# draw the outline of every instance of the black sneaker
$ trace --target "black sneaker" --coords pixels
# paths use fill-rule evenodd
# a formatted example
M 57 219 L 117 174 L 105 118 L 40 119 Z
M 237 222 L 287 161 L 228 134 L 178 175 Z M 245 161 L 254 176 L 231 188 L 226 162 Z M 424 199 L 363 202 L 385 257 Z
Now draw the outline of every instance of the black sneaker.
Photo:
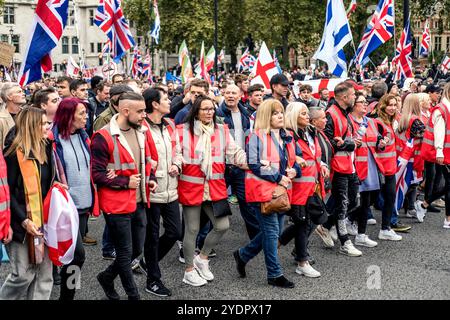
M 172 295 L 170 290 L 169 289 L 165 287 L 163 283 L 159 281 L 155 281 L 146 285 L 145 291 L 153 294 L 160 297 L 167 297 Z
M 208 254 L 208 258 L 212 258 L 217 256 L 217 254 L 215 250 L 213 249 L 211 249 L 211 251 L 209 255 Z
M 439 213 L 440 211 L 440 209 L 439 209 L 434 206 L 430 204 L 429 206 L 428 204 L 427 211 L 428 212 L 435 213 Z
M 233 252 L 233 255 L 236 262 L 236 268 L 241 278 L 245 278 L 246 276 L 246 271 L 245 269 L 246 263 L 244 263 L 240 257 L 239 252 L 239 250 L 237 250 Z
M 282 276 L 275 278 L 268 278 L 268 284 L 270 285 L 279 287 L 284 288 L 294 288 L 295 286 L 295 284 L 287 279 L 282 275 Z
M 139 267 L 141 272 L 146 276 L 147 276 L 147 268 L 144 258 L 141 258 L 139 261 Z
M 114 283 L 112 281 L 108 281 L 105 277 L 105 272 L 101 272 L 97 275 L 97 279 L 105 293 L 105 294 L 109 300 L 120 300 L 120 297 L 114 287 Z
M 407 233 L 412 227 L 408 225 L 406 225 L 400 222 L 395 223 L 397 224 L 391 224 L 391 229 L 395 231 L 396 232 L 400 232 Z
M 108 253 L 104 253 L 102 254 L 102 258 L 105 260 L 115 260 L 116 256 L 116 252 L 115 251 Z

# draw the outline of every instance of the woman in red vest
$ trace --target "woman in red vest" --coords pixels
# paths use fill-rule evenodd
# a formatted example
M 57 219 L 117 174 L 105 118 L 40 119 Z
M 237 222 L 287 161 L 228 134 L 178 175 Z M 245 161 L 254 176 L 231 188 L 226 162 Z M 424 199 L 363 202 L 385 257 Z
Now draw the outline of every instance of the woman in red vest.
M 7 178 L 7 169 L 5 161 L 3 157 L 3 154 L 0 150 L 0 179 L 1 183 L 0 188 L 0 241 L 5 245 L 11 242 L 13 233 L 10 223 L 11 219 L 10 214 L 10 196 L 8 183 Z M 1 266 L 2 254 L 2 245 L 0 242 L 0 264 Z
M 292 136 L 285 131 L 284 112 L 283 105 L 277 99 L 267 99 L 259 106 L 256 115 L 255 128 L 246 147 L 247 151 L 248 163 L 250 169 L 246 171 L 245 184 L 246 199 L 254 209 L 260 226 L 260 232 L 244 247 L 237 250 L 233 253 L 237 264 L 237 269 L 240 277 L 246 277 L 245 265 L 263 249 L 267 272 L 268 284 L 284 288 L 293 288 L 295 284 L 284 277 L 278 254 L 278 240 L 284 223 L 284 212 L 274 213 L 266 215 L 261 214 L 261 203 L 270 201 L 277 185 L 281 185 L 288 189 L 289 197 L 292 189 L 292 179 L 301 177 L 300 167 L 296 162 L 296 155 L 300 156 L 301 152 L 296 146 Z
M 318 222 L 306 209 L 307 201 L 316 194 L 323 199 L 325 195 L 324 178 L 329 176 L 328 166 L 321 160 L 322 152 L 315 128 L 310 125 L 309 111 L 306 105 L 297 101 L 288 105 L 286 112 L 286 126 L 292 134 L 297 145 L 302 150 L 302 177 L 293 179 L 291 204 L 292 208 L 290 212 L 294 223 L 286 228 L 280 236 L 280 243 L 285 246 L 295 237 L 295 246 L 296 252 L 295 259 L 298 264 L 296 271 L 298 274 L 313 278 L 320 277 L 321 274 L 311 266 L 308 260 L 308 233 L 311 220 L 317 224 L 325 221 Z
M 229 228 L 229 216 L 231 212 L 227 200 L 227 189 L 225 179 L 225 169 L 227 162 L 246 168 L 246 153 L 237 146 L 229 132 L 228 126 L 216 123 L 215 108 L 213 100 L 206 96 L 199 96 L 195 101 L 185 123 L 177 126 L 183 158 L 182 171 L 178 185 L 179 202 L 183 205 L 183 213 L 185 225 L 185 232 L 183 242 L 183 249 L 186 266 L 183 282 L 193 286 L 201 286 L 214 279 L 214 276 L 210 270 L 208 257 L 211 251 L 217 244 Z M 200 254 L 194 257 L 195 242 L 200 226 L 200 217 L 202 210 L 213 224 L 213 228 L 206 238 Z
M 443 90 L 442 101 L 431 110 L 431 117 L 424 135 L 421 152 L 421 154 L 425 161 L 432 162 L 442 167 L 442 171 L 445 181 L 445 209 L 446 217 L 444 221 L 443 228 L 450 229 L 450 163 L 450 83 L 447 83 Z
M 383 149 L 376 150 L 373 154 L 379 170 L 382 176 L 381 187 L 381 194 L 384 200 L 382 212 L 382 225 L 378 237 L 381 240 L 387 240 L 398 241 L 403 240 L 401 236 L 396 234 L 391 227 L 391 219 L 395 204 L 396 190 L 396 180 L 395 175 L 397 171 L 397 158 L 395 140 L 394 124 L 397 111 L 397 101 L 395 96 L 387 94 L 382 97 L 377 107 L 370 115 L 374 120 L 378 131 L 384 138 L 386 145 Z M 394 227 L 401 227 L 400 224 Z

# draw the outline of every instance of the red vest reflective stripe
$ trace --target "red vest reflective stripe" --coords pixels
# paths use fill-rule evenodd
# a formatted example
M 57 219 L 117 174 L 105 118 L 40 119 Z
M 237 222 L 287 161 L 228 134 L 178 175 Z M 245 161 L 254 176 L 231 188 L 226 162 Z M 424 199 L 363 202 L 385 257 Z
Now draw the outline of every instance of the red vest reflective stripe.
M 381 119 L 378 118 L 374 120 L 376 124 L 380 124 L 383 127 L 384 135 L 389 137 L 389 141 L 384 150 L 383 151 L 379 150 L 374 150 L 376 151 L 373 155 L 377 163 L 379 169 L 382 174 L 386 176 L 394 175 L 397 171 L 397 163 L 396 144 L 396 140 L 394 131 L 392 127 L 385 124 Z
M 374 123 L 371 118 L 367 118 L 367 129 L 365 134 L 362 138 L 362 142 L 361 146 L 355 149 L 355 164 L 356 172 L 360 180 L 362 181 L 366 179 L 368 174 L 368 163 L 369 147 L 371 150 L 375 150 L 378 136 L 378 132 Z M 354 118 L 350 114 L 349 118 L 350 118 L 355 129 L 359 128 L 359 123 L 356 122 Z
M 120 142 L 118 135 L 112 136 L 109 125 L 94 133 L 94 135 L 99 134 L 106 140 L 110 156 L 108 167 L 115 170 L 115 174 L 119 176 L 129 176 L 140 173 L 132 156 Z M 133 213 L 136 209 L 136 189 L 116 189 L 104 187 L 98 187 L 98 195 L 100 207 L 101 210 L 106 213 L 117 214 Z M 151 166 L 151 162 L 150 151 L 147 143 L 145 143 L 145 189 L 148 207 L 150 203 L 150 193 L 148 184 L 150 180 Z
M 250 170 L 246 170 L 245 181 L 245 194 L 247 202 L 266 202 L 272 200 L 272 195 L 277 183 L 265 180 L 257 176 Z M 272 139 L 271 135 L 261 130 L 257 130 L 250 134 L 255 134 L 258 136 L 262 150 L 260 150 L 260 160 L 265 160 L 269 161 L 272 168 L 279 170 L 280 164 L 280 160 L 278 148 Z M 295 143 L 292 138 L 292 143 L 286 144 L 288 155 L 288 163 L 291 168 L 294 164 L 296 159 L 295 150 Z M 288 193 L 290 200 L 292 195 L 292 184 L 288 189 Z
M 7 169 L 5 161 L 2 154 L 0 152 L 0 240 L 5 238 L 8 234 L 9 229 L 10 225 L 10 196 L 9 187 L 7 179 Z
M 343 137 L 345 132 L 347 136 L 352 136 L 352 124 L 348 123 L 347 118 L 342 112 L 336 105 L 332 105 L 326 112 L 330 115 L 333 120 L 334 126 L 334 136 L 339 137 Z M 337 151 L 333 156 L 331 162 L 331 169 L 334 171 L 345 174 L 351 174 L 353 171 L 353 166 L 351 154 L 350 152 L 342 151 Z
M 325 198 L 325 191 L 323 178 L 320 173 L 322 151 L 317 137 L 314 140 L 315 156 L 313 154 L 308 144 L 302 139 L 297 139 L 297 145 L 302 149 L 303 158 L 307 163 L 306 167 L 302 167 L 302 176 L 299 178 L 294 178 L 292 185 L 292 193 L 291 204 L 296 205 L 306 205 L 307 199 L 314 194 L 317 183 L 320 183 L 322 198 Z
M 207 180 L 205 175 L 201 170 L 201 163 L 200 154 L 194 150 L 198 142 L 198 136 L 191 134 L 189 130 L 189 124 L 185 123 L 177 126 L 184 161 L 182 167 L 182 172 L 178 184 L 179 202 L 184 205 L 191 206 L 198 206 L 203 202 L 203 198 L 205 181 L 208 182 L 210 197 L 212 201 L 219 201 L 227 198 L 227 189 L 225 181 L 225 169 L 226 149 L 229 142 L 229 130 L 227 125 L 216 124 L 214 134 L 211 138 L 212 166 L 212 177 Z
M 146 119 L 143 123 L 143 125 L 149 129 L 146 132 L 146 140 L 149 146 L 152 160 L 153 160 L 158 163 L 158 154 L 155 143 L 150 131 L 150 126 L 147 121 Z M 168 131 L 171 138 L 172 151 L 172 155 L 175 155 L 176 145 L 176 135 L 175 137 L 176 128 L 175 124 L 173 120 L 169 118 L 163 118 L 162 121 L 165 122 L 165 126 L 166 126 Z M 158 165 L 155 165 L 155 171 Z
M 418 119 L 422 121 L 422 117 L 412 116 L 409 122 L 408 127 L 406 131 L 401 133 L 396 132 L 396 145 L 397 157 L 405 158 L 404 152 L 406 148 L 407 141 L 411 138 L 411 127 L 414 121 Z M 423 172 L 424 168 L 424 162 L 423 158 L 421 154 L 422 140 L 421 138 L 414 138 L 414 143 L 413 168 L 418 176 L 422 177 Z
M 424 137 L 422 142 L 421 155 L 425 161 L 436 163 L 436 150 L 434 144 L 434 125 L 432 121 L 432 116 L 435 110 L 440 110 L 441 114 L 445 121 L 446 125 L 446 131 L 443 150 L 444 158 L 444 164 L 448 165 L 450 162 L 450 119 L 449 117 L 450 113 L 447 107 L 442 103 L 441 103 L 431 109 L 431 115 L 427 126 L 425 132 Z

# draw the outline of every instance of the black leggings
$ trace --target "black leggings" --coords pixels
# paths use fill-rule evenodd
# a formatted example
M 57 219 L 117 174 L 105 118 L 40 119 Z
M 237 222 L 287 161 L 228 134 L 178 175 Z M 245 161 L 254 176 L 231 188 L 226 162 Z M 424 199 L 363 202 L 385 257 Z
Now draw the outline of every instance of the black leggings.
M 443 166 L 431 162 L 425 161 L 425 181 L 424 200 L 429 204 L 438 199 L 445 194 L 445 190 L 441 188 L 441 183 L 445 169 Z
M 395 175 L 385 176 L 385 183 L 381 185 L 381 193 L 383 197 L 384 201 L 384 205 L 382 211 L 382 230 L 388 230 L 390 227 L 392 213 L 394 209 L 395 204 L 396 190 L 396 180 Z

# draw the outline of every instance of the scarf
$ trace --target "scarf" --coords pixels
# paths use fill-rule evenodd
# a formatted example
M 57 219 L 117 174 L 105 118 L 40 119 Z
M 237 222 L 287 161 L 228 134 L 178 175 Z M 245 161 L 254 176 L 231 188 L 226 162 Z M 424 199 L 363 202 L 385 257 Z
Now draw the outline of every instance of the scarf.
M 212 176 L 212 155 L 211 140 L 214 133 L 214 125 L 213 123 L 206 125 L 200 121 L 196 120 L 194 123 L 194 134 L 199 137 L 198 143 L 195 148 L 195 153 L 199 155 L 199 159 L 201 163 L 201 170 L 205 175 L 208 181 Z
M 18 149 L 16 150 L 17 156 L 21 174 L 23 178 L 24 186 L 25 199 L 26 203 L 27 217 L 39 228 L 41 228 L 43 224 L 43 219 L 42 215 L 43 211 L 42 195 L 40 179 L 40 174 L 35 162 L 36 161 L 25 159 L 23 152 Z

